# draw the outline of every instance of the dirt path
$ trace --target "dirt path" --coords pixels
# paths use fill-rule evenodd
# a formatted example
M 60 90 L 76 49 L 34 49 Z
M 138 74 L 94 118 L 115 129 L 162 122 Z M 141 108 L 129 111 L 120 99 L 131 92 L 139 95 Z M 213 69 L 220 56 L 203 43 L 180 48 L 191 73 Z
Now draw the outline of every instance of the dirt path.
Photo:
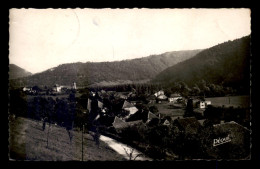
M 136 158 L 135 159 L 135 160 L 144 161 L 152 161 L 152 159 L 144 156 L 145 155 L 141 155 L 137 156 L 138 154 L 142 154 L 142 153 L 135 149 L 125 144 L 119 142 L 111 138 L 101 135 L 100 138 L 100 140 L 108 144 L 109 146 L 110 147 L 118 153 L 123 156 L 128 160 L 130 159 L 130 157 L 129 155 L 132 150 L 132 159 Z

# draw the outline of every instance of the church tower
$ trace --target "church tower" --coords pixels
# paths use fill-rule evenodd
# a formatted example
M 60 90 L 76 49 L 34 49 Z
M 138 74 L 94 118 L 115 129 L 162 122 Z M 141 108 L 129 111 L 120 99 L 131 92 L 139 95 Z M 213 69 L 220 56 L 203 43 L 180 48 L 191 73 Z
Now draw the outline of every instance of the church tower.
M 72 89 L 76 89 L 76 82 L 73 82 L 73 84 Z

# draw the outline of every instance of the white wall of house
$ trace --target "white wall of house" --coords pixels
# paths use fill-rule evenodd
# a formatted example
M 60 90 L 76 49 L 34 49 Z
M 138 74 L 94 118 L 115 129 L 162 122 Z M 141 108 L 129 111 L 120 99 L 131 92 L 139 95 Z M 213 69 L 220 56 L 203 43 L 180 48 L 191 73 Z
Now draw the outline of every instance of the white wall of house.
M 199 109 L 200 108 L 202 109 L 206 107 L 206 105 L 204 101 L 200 101 L 199 105 Z
M 163 94 L 164 95 L 159 95 L 158 98 L 161 99 L 167 99 L 167 97 Z
M 135 107 L 130 107 L 129 108 L 125 108 L 123 109 L 127 111 L 131 114 L 130 115 L 134 114 L 139 110 Z
M 211 101 L 205 101 L 206 105 L 211 105 Z
M 30 91 L 32 89 L 30 88 L 25 87 L 24 86 L 23 91 Z
M 157 97 L 160 95 L 164 95 L 164 91 L 161 90 L 161 91 L 156 92 L 154 95 Z
M 72 89 L 76 89 L 76 83 L 74 81 L 72 88 Z
M 182 99 L 182 97 L 172 97 L 168 98 L 168 101 L 171 102 L 175 103 L 178 99 Z
M 57 88 L 57 92 L 61 92 L 62 86 L 58 86 Z

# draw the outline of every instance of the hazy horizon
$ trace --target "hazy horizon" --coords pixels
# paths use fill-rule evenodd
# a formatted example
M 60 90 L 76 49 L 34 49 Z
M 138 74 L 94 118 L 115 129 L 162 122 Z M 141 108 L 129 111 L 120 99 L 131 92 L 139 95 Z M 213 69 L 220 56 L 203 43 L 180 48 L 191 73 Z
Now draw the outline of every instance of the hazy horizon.
M 167 52 L 187 50 L 205 49 L 230 40 L 234 40 L 251 34 L 250 23 L 250 9 L 10 9 L 10 25 L 9 30 L 10 36 L 9 47 L 9 58 L 10 64 L 14 64 L 34 74 L 38 73 L 57 66 L 63 64 L 82 62 L 108 62 L 125 60 L 138 58 L 161 54 Z

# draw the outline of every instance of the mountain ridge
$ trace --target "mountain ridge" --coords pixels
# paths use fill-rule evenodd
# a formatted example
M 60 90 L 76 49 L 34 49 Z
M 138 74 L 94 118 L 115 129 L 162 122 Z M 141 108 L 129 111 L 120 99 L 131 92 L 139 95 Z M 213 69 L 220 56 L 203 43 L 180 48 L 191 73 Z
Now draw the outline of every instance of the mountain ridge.
M 9 64 L 9 79 L 15 79 L 28 76 L 32 75 L 32 73 L 14 64 Z
M 182 62 L 175 65 L 167 68 L 158 74 L 151 82 L 158 83 L 163 83 L 168 86 L 176 82 L 181 81 L 186 83 L 187 85 L 192 86 L 202 80 L 204 80 L 208 83 L 218 84 L 219 85 L 232 87 L 245 90 L 248 92 L 250 87 L 249 85 L 250 81 L 250 36 L 246 36 L 239 39 L 234 40 L 225 42 L 204 50 L 199 53 L 195 56 Z
M 194 56 L 198 53 L 202 51 L 202 48 L 197 50 L 192 50 L 178 51 L 168 52 L 158 55 L 151 55 L 146 57 L 110 62 L 87 62 L 83 63 L 81 62 L 62 64 L 58 66 L 39 73 L 37 73 L 29 77 L 17 79 L 11 82 L 15 86 L 21 84 L 24 86 L 31 86 L 35 85 L 44 86 L 51 86 L 55 84 L 68 85 L 75 82 L 80 86 L 85 86 L 97 83 L 104 81 L 111 81 L 124 80 L 137 81 L 147 79 L 151 79 L 157 74 L 168 67 L 183 61 Z

